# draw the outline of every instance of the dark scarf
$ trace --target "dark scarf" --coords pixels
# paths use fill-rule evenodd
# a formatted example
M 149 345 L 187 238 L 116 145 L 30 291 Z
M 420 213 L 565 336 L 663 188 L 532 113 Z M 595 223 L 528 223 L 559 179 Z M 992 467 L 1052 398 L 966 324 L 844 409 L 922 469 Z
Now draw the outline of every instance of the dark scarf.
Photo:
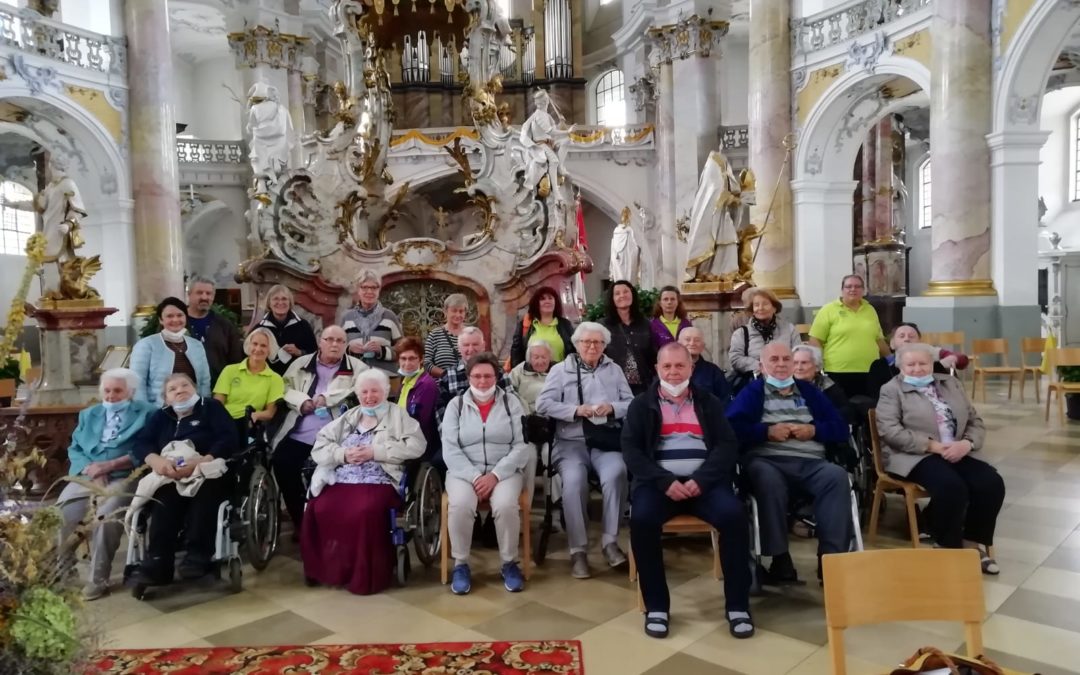
M 763 344 L 767 344 L 772 341 L 777 325 L 777 319 L 775 315 L 766 323 L 760 321 L 755 317 L 751 316 L 751 324 L 754 328 L 762 336 Z

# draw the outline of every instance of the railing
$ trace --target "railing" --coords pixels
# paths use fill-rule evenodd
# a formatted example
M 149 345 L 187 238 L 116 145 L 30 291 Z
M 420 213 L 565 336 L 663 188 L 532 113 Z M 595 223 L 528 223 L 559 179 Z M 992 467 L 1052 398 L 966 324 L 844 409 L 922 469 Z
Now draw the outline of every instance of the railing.
M 177 139 L 177 154 L 179 163 L 208 163 L 241 164 L 247 162 L 247 151 L 245 145 L 242 141 L 209 140 Z
M 748 126 L 738 126 L 720 127 L 719 131 L 721 143 L 724 149 L 729 150 L 743 149 L 749 147 L 748 138 Z
M 596 126 L 573 126 L 567 133 L 567 148 L 571 151 L 583 151 L 599 149 L 650 149 L 654 143 L 654 127 L 650 124 L 614 127 Z M 390 143 L 390 155 L 433 154 L 442 155 L 442 148 L 460 140 L 466 145 L 479 142 L 479 133 L 472 127 L 438 127 L 434 128 L 402 130 L 393 133 Z
M 801 19 L 791 20 L 792 55 L 807 54 L 840 44 L 875 30 L 881 26 L 932 4 L 933 0 L 860 0 L 827 12 Z
M 122 38 L 97 34 L 47 19 L 31 9 L 13 10 L 0 7 L 0 44 L 82 68 L 101 72 L 126 76 L 126 41 Z

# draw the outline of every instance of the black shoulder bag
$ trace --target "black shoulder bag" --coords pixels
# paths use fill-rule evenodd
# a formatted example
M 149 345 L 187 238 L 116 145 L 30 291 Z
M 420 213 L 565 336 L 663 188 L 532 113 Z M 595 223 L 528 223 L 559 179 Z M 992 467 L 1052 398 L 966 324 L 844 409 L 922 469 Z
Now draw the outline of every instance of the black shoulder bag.
M 732 368 L 733 377 L 731 381 L 732 399 L 753 379 L 753 373 L 748 373 L 737 371 Z M 749 331 L 747 326 L 743 325 L 740 329 L 742 331 L 744 339 L 744 355 L 748 354 L 749 344 Z
M 588 419 L 582 418 L 582 424 L 586 446 L 591 449 L 606 451 L 621 452 L 621 441 L 622 423 L 618 420 L 612 420 L 602 424 L 596 424 Z M 577 369 L 577 389 L 579 405 L 584 405 L 581 372 L 580 358 L 575 357 L 575 362 Z

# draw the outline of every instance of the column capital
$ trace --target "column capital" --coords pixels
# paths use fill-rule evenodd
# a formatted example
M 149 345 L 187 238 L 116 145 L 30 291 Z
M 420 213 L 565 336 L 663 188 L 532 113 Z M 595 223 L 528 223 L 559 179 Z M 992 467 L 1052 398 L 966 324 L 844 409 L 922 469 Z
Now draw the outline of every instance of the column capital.
M 986 139 L 991 152 L 996 152 L 1010 149 L 1037 150 L 1041 149 L 1050 136 L 1052 132 L 1040 130 L 1032 131 L 1006 130 L 987 134 Z
M 714 20 L 694 14 L 674 23 L 649 28 L 645 36 L 646 45 L 650 47 L 649 62 L 651 67 L 655 68 L 662 64 L 685 59 L 695 55 L 704 58 L 711 56 L 714 50 L 719 48 L 721 39 L 727 34 L 730 26 L 728 21 Z
M 272 28 L 261 25 L 256 25 L 243 30 L 229 33 L 227 37 L 231 50 L 235 56 L 238 67 L 254 68 L 258 65 L 265 65 L 275 69 L 303 70 L 305 56 L 310 44 L 310 38 L 303 36 L 279 32 L 276 26 Z

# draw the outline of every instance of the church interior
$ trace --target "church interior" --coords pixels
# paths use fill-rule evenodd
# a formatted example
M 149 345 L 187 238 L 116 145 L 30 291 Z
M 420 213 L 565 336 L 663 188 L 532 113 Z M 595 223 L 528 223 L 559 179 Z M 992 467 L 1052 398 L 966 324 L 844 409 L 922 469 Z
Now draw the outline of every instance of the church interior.
M 1058 0 L 0 0 L 0 304 L 7 312 L 0 348 L 0 660 L 0 673 L 32 672 L 33 659 L 126 672 L 324 672 L 679 674 L 887 673 L 926 646 L 998 664 L 978 673 L 1080 674 L 1080 1 Z M 326 499 L 373 481 L 389 491 L 390 517 L 359 529 L 395 555 L 355 568 L 394 582 L 363 591 L 333 576 L 329 544 L 314 539 L 331 521 Z M 761 537 L 770 515 L 752 463 L 810 453 L 842 476 L 843 547 L 829 549 L 824 496 L 802 478 L 800 499 L 781 498 L 786 554 Z M 732 459 L 721 486 L 738 505 L 738 538 L 706 517 L 706 484 L 670 470 L 685 442 Z M 196 539 L 198 509 L 223 482 L 207 466 L 217 461 L 237 493 L 208 516 L 213 555 L 173 564 L 184 538 Z M 68 606 L 49 653 L 17 629 L 40 590 Z M 655 495 L 671 509 L 646 544 L 644 458 L 667 475 Z M 849 408 L 825 399 L 855 460 L 833 460 L 816 400 L 838 387 Z M 58 572 L 17 579 L 19 547 L 35 541 Z M 750 605 L 732 599 L 748 564 L 724 547 L 749 533 Z M 60 544 L 14 534 L 50 511 Z M 171 500 L 134 511 L 149 478 L 167 482 Z M 414 665 L 379 666 L 367 645 L 395 645 Z M 486 454 L 505 431 L 513 480 Z M 670 590 L 670 615 L 653 607 L 656 565 Z M 976 464 L 998 487 L 996 501 L 959 468 Z M 842 568 L 840 560 L 880 554 L 923 556 Z M 622 432 L 612 454 L 590 437 L 593 427 Z M 960 485 L 961 499 L 930 477 L 929 461 Z M 202 438 L 219 412 L 230 440 Z M 520 555 L 507 557 L 503 531 L 521 532 Z M 469 508 L 479 512 L 467 582 Z M 953 574 L 933 561 L 970 551 Z M 719 423 L 699 412 L 714 398 L 726 411 Z M 499 663 L 471 671 L 483 645 Z M 597 390 L 611 365 L 621 388 Z M 564 369 L 569 385 L 558 402 L 551 390 Z M 443 658 L 406 645 L 449 645 Z M 580 476 L 570 477 L 570 448 L 581 452 Z M 493 400 L 475 380 L 490 366 Z M 704 363 L 721 375 L 704 391 Z M 687 357 L 692 376 L 664 364 Z M 695 403 L 685 426 L 684 390 Z

